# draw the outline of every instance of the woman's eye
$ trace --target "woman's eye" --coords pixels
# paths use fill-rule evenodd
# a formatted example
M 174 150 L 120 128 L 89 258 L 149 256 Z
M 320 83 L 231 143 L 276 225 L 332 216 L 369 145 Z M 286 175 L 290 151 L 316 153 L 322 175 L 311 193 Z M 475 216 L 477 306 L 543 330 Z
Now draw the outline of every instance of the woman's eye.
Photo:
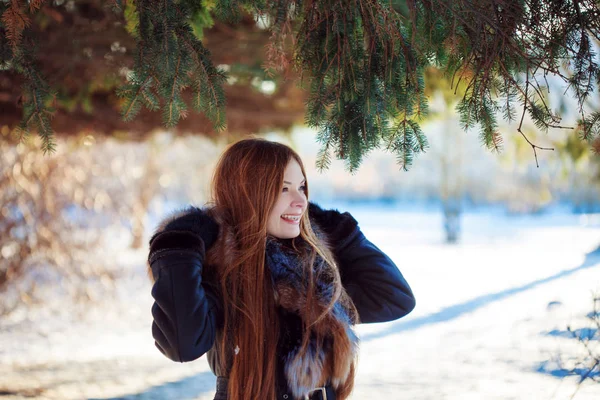
M 299 191 L 306 192 L 306 186 L 304 185 L 299 187 Z M 284 187 L 282 190 L 282 192 L 288 192 L 289 190 L 289 188 L 288 187 Z

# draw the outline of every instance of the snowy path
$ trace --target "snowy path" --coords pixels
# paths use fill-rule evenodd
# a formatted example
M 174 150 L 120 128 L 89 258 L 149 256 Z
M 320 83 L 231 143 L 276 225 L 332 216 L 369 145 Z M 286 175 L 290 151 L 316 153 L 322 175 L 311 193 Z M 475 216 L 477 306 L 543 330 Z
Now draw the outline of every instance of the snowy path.
M 467 400 L 568 399 L 576 388 L 574 376 L 561 380 L 547 371 L 553 368 L 551 361 L 560 355 L 564 358 L 581 350 L 576 342 L 565 335 L 566 326 L 583 327 L 592 306 L 591 292 L 600 290 L 600 251 L 594 251 L 600 243 L 600 221 L 565 215 L 507 218 L 492 213 L 466 215 L 463 224 L 463 241 L 457 247 L 441 244 L 440 215 L 429 212 L 406 213 L 384 208 L 345 207 L 359 220 L 366 235 L 395 260 L 413 288 L 417 299 L 417 308 L 406 318 L 390 323 L 360 326 L 361 350 L 354 399 Z M 183 364 L 172 363 L 155 350 L 150 334 L 150 307 L 149 284 L 142 276 L 144 253 L 128 254 L 131 271 L 123 281 L 123 292 L 113 301 L 106 301 L 101 309 L 85 311 L 89 316 L 87 323 L 78 322 L 72 314 L 17 316 L 0 322 L 0 397 L 7 399 L 27 398 L 50 399 L 213 399 L 215 379 L 204 360 Z M 600 396 L 600 385 L 586 384 L 576 394 L 576 400 L 597 400 Z

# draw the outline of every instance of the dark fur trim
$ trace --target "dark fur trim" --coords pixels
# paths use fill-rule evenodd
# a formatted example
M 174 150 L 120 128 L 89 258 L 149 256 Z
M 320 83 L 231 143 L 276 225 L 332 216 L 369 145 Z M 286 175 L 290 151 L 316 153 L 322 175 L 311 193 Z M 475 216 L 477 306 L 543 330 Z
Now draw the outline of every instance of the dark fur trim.
M 323 210 L 318 204 L 310 202 L 308 210 L 310 219 L 322 229 L 326 235 L 329 243 L 336 248 L 342 248 L 351 238 L 353 233 L 357 232 L 358 222 L 347 212 L 341 213 L 337 210 Z
M 157 228 L 155 233 L 149 242 L 151 246 L 154 239 L 161 233 L 167 231 L 187 231 L 192 232 L 200 237 L 204 242 L 207 248 L 211 246 L 217 238 L 219 231 L 219 226 L 213 217 L 205 210 L 192 206 L 190 206 L 182 210 L 175 212 L 169 217 L 165 218 Z

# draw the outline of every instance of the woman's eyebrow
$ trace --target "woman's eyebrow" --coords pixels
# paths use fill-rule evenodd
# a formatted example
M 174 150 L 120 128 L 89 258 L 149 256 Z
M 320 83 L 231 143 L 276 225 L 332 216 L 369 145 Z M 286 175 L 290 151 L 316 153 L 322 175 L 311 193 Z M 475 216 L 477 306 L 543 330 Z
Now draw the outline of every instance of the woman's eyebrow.
M 293 183 L 284 180 L 283 183 L 286 184 L 290 185 Z M 306 180 L 304 178 L 300 183 L 302 184 L 303 182 L 304 184 Z

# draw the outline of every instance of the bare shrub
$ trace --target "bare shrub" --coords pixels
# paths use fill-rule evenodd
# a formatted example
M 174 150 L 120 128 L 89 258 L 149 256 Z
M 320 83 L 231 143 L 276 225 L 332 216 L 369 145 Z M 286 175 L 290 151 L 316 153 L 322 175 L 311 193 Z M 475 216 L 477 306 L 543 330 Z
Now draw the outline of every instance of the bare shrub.
M 107 251 L 106 243 L 108 228 L 118 225 L 132 230 L 135 235 L 126 237 L 130 244 L 140 246 L 143 232 L 143 216 L 157 186 L 150 183 L 156 181 L 148 146 L 140 143 L 123 144 L 113 140 L 96 141 L 91 135 L 59 142 L 59 152 L 44 155 L 34 143 L 17 144 L 10 141 L 5 130 L 0 145 L 0 256 L 0 314 L 8 313 L 19 305 L 35 303 L 42 299 L 37 292 L 39 286 L 51 287 L 55 295 L 66 294 L 80 300 L 95 300 L 99 291 L 111 287 L 118 272 L 115 251 Z
M 600 384 L 600 294 L 596 292 L 593 296 L 593 304 L 592 311 L 587 314 L 583 323 L 577 322 L 577 327 L 567 325 L 565 330 L 554 330 L 546 334 L 567 340 L 568 350 L 563 350 L 553 355 L 551 359 L 545 361 L 540 364 L 536 371 L 563 379 L 569 377 L 576 378 L 576 387 L 569 398 L 574 399 L 584 384 Z
M 587 315 L 589 326 L 579 329 L 573 329 L 569 325 L 567 329 L 574 339 L 576 339 L 584 350 L 583 356 L 577 359 L 574 366 L 568 370 L 571 375 L 579 375 L 580 377 L 578 381 L 577 388 L 571 397 L 572 400 L 577 393 L 582 384 L 587 380 L 600 384 L 600 294 L 595 294 L 593 300 L 593 310 Z

